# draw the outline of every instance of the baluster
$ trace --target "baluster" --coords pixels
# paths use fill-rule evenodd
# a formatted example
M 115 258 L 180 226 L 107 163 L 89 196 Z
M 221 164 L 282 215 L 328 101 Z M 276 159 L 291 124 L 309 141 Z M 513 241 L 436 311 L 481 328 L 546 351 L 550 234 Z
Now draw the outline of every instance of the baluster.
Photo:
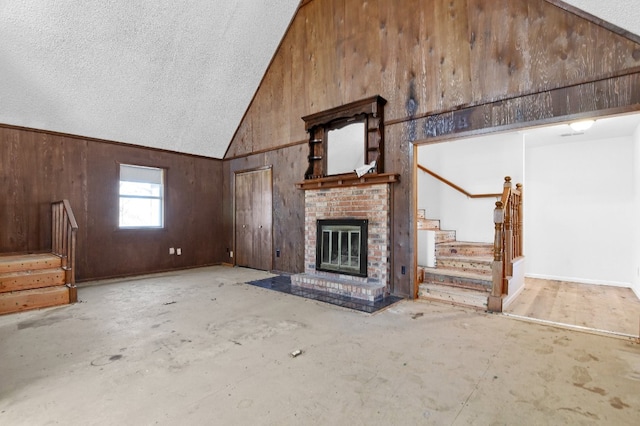
M 60 254 L 62 257 L 62 267 L 66 269 L 68 265 L 68 258 L 67 256 L 68 252 L 67 248 L 68 238 L 68 228 L 66 225 L 67 220 L 65 213 L 63 209 L 61 220 L 60 222 L 61 230 L 61 241 Z
M 57 218 L 58 214 L 58 207 L 56 203 L 52 204 L 52 250 L 54 254 L 58 254 L 58 222 L 59 222 Z
M 511 196 L 508 201 L 505 209 L 504 228 L 504 237 L 506 245 L 504 248 L 504 252 L 505 254 L 503 259 L 504 263 L 505 276 L 502 278 L 512 275 L 513 246 L 512 218 L 513 208 Z
M 61 222 L 62 208 L 61 204 L 58 203 L 56 207 L 56 254 L 61 255 L 62 253 L 62 235 Z
M 494 225 L 495 229 L 494 246 L 494 261 L 498 262 L 502 261 L 503 238 L 502 234 L 503 232 L 504 214 L 503 205 L 501 201 L 497 201 L 495 204 L 496 206 L 494 210 Z
M 511 204 L 511 231 L 512 235 L 511 242 L 511 254 L 510 252 L 511 261 L 517 257 L 516 252 L 517 254 L 517 243 L 516 245 L 517 237 L 517 195 L 515 195 L 511 201 L 510 206 Z
M 518 203 L 518 245 L 517 243 L 518 251 L 518 256 L 522 256 L 524 254 L 523 245 L 523 184 L 517 184 L 516 187 L 519 192 Z

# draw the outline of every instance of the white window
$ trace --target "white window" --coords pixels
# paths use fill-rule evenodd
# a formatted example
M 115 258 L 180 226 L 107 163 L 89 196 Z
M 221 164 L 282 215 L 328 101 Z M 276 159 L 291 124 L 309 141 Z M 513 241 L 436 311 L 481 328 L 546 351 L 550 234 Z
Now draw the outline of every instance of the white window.
M 164 169 L 157 168 L 120 164 L 119 199 L 119 228 L 162 228 L 164 224 Z

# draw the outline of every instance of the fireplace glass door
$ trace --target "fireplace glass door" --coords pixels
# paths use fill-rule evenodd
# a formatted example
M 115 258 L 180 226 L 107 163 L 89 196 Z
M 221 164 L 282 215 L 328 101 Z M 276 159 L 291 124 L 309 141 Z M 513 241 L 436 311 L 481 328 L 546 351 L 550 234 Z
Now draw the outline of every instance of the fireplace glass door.
M 367 266 L 367 220 L 338 219 L 336 220 L 319 220 L 317 227 L 316 268 L 320 270 L 358 276 L 366 276 Z

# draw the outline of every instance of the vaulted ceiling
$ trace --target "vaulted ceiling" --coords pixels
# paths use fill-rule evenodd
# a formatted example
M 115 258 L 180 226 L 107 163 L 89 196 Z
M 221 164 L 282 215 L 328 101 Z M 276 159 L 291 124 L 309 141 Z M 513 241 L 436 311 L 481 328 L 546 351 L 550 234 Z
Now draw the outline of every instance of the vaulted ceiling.
M 172 1 L 134 2 L 122 0 L 46 2 L 39 0 L 0 0 L 0 123 L 84 136 L 216 158 L 222 158 L 299 4 L 299 0 Z M 635 0 L 568 0 L 565 2 L 634 34 L 640 35 L 640 11 Z

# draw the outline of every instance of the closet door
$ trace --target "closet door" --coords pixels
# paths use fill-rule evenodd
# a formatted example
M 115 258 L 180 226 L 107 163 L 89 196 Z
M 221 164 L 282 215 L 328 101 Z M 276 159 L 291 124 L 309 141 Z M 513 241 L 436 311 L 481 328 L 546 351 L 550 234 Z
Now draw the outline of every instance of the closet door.
M 235 177 L 235 207 L 236 265 L 263 270 L 272 270 L 272 175 L 271 168 L 238 173 Z

